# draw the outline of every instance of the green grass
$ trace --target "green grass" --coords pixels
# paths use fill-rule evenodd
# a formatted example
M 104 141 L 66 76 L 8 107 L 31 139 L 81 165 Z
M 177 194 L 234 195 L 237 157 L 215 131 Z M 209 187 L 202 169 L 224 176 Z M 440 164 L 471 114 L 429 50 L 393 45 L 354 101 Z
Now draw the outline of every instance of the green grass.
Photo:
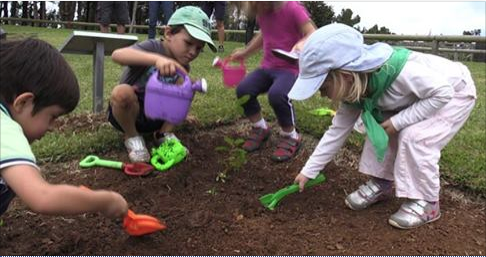
M 450 183 L 482 195 L 486 197 L 486 135 L 485 131 L 486 123 L 485 97 L 486 91 L 486 63 L 465 63 L 472 72 L 477 89 L 478 95 L 476 106 L 468 121 L 464 127 L 442 152 L 441 167 L 442 176 Z M 191 65 L 191 78 L 207 78 L 209 89 L 206 95 L 200 94 L 196 95 L 191 111 L 200 121 L 203 126 L 210 127 L 216 123 L 230 123 L 241 116 L 235 105 L 236 98 L 234 90 L 224 87 L 221 80 L 221 74 L 219 70 L 211 67 L 212 60 L 216 55 L 207 48 Z M 122 147 L 120 135 L 108 125 L 104 124 L 97 130 L 65 131 L 61 133 L 52 133 L 33 145 L 34 151 L 41 161 L 60 161 L 70 159 L 79 159 L 88 154 L 102 152 Z M 85 114 L 92 111 L 92 57 L 88 55 L 81 55 L 65 54 L 66 58 L 73 68 L 78 78 L 81 89 L 81 97 L 80 104 L 71 115 Z M 309 111 L 316 108 L 330 105 L 328 100 L 315 96 L 308 100 L 294 103 L 296 109 L 299 128 L 304 132 L 319 138 L 331 123 L 330 117 L 318 117 L 311 115 Z M 10 37 L 18 37 L 33 36 L 46 41 L 59 48 L 72 31 L 63 29 L 58 30 L 23 26 L 14 26 L 2 25 Z M 105 107 L 112 89 L 118 82 L 122 69 L 108 55 L 105 59 L 104 98 Z M 271 121 L 276 119 L 269 105 L 265 95 L 260 97 L 264 116 Z M 261 55 L 256 55 L 247 60 L 247 67 L 250 71 L 258 66 Z M 225 56 L 238 47 L 243 47 L 243 43 L 231 42 L 225 42 Z M 364 140 L 361 136 L 353 134 L 347 142 L 359 148 Z M 139 34 L 140 41 L 146 39 L 146 35 Z
M 486 70 L 485 63 L 466 63 L 472 73 L 476 86 L 478 98 L 474 109 L 465 125 L 446 147 L 442 153 L 441 165 L 442 169 L 442 175 L 449 181 L 463 187 L 472 189 L 486 196 L 486 135 L 485 131 L 486 125 L 486 110 L 485 106 L 486 88 Z

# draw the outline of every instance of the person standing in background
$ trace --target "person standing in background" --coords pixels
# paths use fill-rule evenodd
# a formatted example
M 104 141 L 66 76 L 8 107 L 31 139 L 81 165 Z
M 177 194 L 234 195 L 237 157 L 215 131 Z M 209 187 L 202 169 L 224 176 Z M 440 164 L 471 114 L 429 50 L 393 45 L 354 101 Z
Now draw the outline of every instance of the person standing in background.
M 252 39 L 254 35 L 254 30 L 256 26 L 256 19 L 254 18 L 248 17 L 247 20 L 247 22 L 245 34 L 245 45 L 249 45 L 248 44 Z
M 97 6 L 98 8 L 97 13 L 100 15 L 98 16 L 100 27 L 100 31 L 107 34 L 110 30 L 109 28 L 110 22 L 114 21 L 117 25 L 117 34 L 125 34 L 125 24 L 129 24 L 128 2 L 116 1 L 100 1 Z
M 224 26 L 224 19 L 226 8 L 226 2 L 224 1 L 205 1 L 204 3 L 203 1 L 201 8 L 207 15 L 210 19 L 214 10 L 214 15 L 216 20 L 216 24 L 218 33 L 219 46 L 218 47 L 218 52 L 224 52 L 224 45 L 223 47 L 225 37 Z
M 159 19 L 160 9 L 162 9 L 163 14 L 162 25 L 165 26 L 172 15 L 173 13 L 174 5 L 174 1 L 148 1 L 149 20 L 148 39 L 154 39 L 156 34 L 156 26 Z

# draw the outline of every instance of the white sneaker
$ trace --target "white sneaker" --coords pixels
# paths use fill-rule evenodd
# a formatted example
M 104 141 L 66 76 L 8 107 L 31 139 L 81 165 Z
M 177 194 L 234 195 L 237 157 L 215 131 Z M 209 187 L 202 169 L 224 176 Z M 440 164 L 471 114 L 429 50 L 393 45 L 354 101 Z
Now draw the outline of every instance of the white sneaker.
M 153 136 L 154 136 L 154 139 L 157 145 L 159 146 L 165 142 L 166 140 L 171 139 L 176 139 L 180 141 L 175 135 L 174 133 L 170 132 L 163 133 L 163 135 L 160 134 L 162 133 L 155 132 Z
M 126 139 L 124 143 L 126 148 L 128 152 L 129 158 L 131 162 L 149 162 L 150 160 L 150 155 L 145 145 L 145 144 L 144 140 L 142 136 L 137 136 Z
M 441 216 L 440 208 L 438 201 L 433 203 L 423 200 L 419 200 L 409 199 L 401 205 L 400 209 L 397 212 L 390 216 L 389 221 L 388 219 L 389 224 L 395 227 L 403 229 L 408 229 L 415 228 L 434 221 L 438 220 Z
M 345 204 L 352 210 L 361 210 L 366 208 L 375 203 L 383 200 L 388 198 L 392 193 L 393 188 L 391 182 L 390 185 L 385 187 L 381 187 L 374 179 L 370 179 L 369 181 L 362 185 L 355 191 L 348 195 L 345 200 Z

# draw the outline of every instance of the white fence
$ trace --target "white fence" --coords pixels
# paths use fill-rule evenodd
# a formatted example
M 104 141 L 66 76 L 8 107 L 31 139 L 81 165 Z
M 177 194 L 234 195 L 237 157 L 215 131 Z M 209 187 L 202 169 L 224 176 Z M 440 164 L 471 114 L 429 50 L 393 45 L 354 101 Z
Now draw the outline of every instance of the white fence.
M 406 35 L 371 34 L 365 34 L 364 37 L 367 42 L 381 41 L 389 43 L 392 45 L 403 46 L 413 50 L 424 52 L 428 52 L 446 57 L 450 59 L 465 61 L 477 61 L 486 62 L 486 37 L 482 36 L 428 36 Z M 0 22 L 17 23 L 23 22 L 33 24 L 35 23 L 59 25 L 69 27 L 92 27 L 96 28 L 100 25 L 98 23 L 55 21 L 34 19 L 10 18 L 0 17 Z M 227 38 L 230 40 L 242 41 L 244 38 L 245 31 L 239 30 L 226 30 Z M 139 29 L 148 29 L 148 25 L 127 25 L 128 28 Z M 110 27 L 116 27 L 116 24 L 111 24 Z

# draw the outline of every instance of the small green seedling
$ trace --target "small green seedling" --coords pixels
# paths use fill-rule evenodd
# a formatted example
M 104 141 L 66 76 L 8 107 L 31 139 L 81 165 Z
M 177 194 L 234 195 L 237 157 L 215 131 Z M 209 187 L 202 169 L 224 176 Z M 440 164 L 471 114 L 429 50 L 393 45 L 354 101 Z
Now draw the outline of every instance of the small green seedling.
M 216 188 L 214 187 L 212 187 L 212 188 L 206 191 L 206 193 L 211 195 L 214 196 L 217 194 Z
M 248 95 L 243 95 L 243 96 L 237 99 L 236 104 L 236 108 L 238 113 L 242 115 L 244 114 L 244 110 L 243 105 L 249 101 L 250 97 L 250 95 L 246 94 Z
M 226 152 L 226 157 L 223 164 L 223 171 L 217 174 L 216 181 L 220 181 L 224 183 L 228 176 L 229 172 L 234 171 L 239 171 L 247 161 L 246 154 L 247 156 L 247 152 L 240 147 L 244 142 L 244 140 L 240 138 L 234 139 L 230 137 L 225 136 L 224 139 L 226 145 L 216 147 L 216 151 L 222 152 Z

